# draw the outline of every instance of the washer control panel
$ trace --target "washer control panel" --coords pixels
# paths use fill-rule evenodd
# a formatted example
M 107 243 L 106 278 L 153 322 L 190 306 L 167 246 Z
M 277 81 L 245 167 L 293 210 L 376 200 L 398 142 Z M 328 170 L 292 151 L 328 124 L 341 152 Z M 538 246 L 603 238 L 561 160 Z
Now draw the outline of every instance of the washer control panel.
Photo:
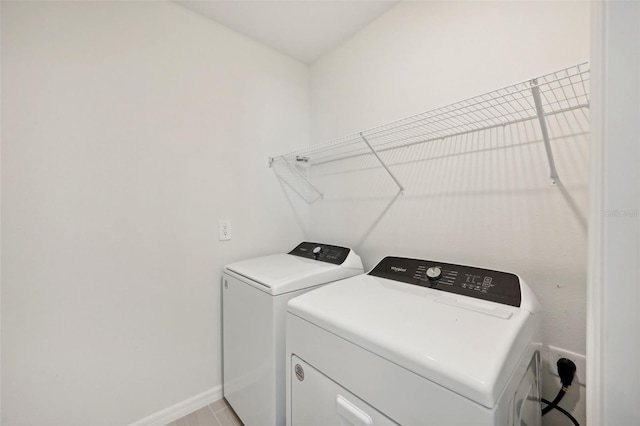
M 370 275 L 457 294 L 517 307 L 521 306 L 521 295 L 520 280 L 515 274 L 473 267 L 426 260 L 395 257 L 386 257 L 368 274 Z
M 302 242 L 288 254 L 339 265 L 343 263 L 347 257 L 351 249 L 342 247 L 310 242 Z

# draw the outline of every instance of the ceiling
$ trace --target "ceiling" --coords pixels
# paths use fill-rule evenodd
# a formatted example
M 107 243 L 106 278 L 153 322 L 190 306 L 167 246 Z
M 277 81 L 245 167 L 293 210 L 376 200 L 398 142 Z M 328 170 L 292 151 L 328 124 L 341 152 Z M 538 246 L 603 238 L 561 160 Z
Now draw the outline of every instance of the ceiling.
M 398 0 L 260 0 L 248 1 L 244 0 L 226 1 L 213 0 L 181 1 L 175 2 L 187 8 L 283 53 L 308 64 L 312 63 L 350 37 L 400 1 Z

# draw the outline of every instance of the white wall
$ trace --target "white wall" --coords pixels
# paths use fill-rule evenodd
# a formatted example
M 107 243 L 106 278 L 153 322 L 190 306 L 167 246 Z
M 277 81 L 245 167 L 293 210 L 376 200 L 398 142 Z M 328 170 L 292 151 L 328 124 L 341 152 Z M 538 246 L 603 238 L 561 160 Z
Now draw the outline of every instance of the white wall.
M 545 152 L 534 123 L 425 145 L 408 154 L 388 155 L 392 163 L 427 157 L 436 159 L 392 167 L 407 187 L 407 194 L 392 203 L 393 186 L 389 177 L 379 170 L 344 174 L 338 165 L 321 179 L 326 199 L 311 205 L 312 237 L 355 247 L 369 269 L 386 254 L 451 261 L 516 272 L 528 282 L 545 308 L 544 343 L 585 354 L 585 338 L 588 140 L 585 134 L 552 140 L 562 186 L 550 187 Z M 402 2 L 311 67 L 311 140 L 317 143 L 408 116 L 566 67 L 589 59 L 589 4 L 577 2 Z M 584 388 L 575 387 L 562 403 L 584 424 Z M 558 380 L 544 375 L 544 397 L 552 399 L 558 389 Z M 545 416 L 545 424 L 567 424 L 556 412 Z
M 268 156 L 308 144 L 308 68 L 170 2 L 2 2 L 2 424 L 59 425 L 127 424 L 221 384 L 219 277 L 224 264 L 240 259 L 289 249 L 305 237 L 282 189 L 267 164 Z M 234 238 L 229 242 L 217 241 L 217 219 L 231 219 Z

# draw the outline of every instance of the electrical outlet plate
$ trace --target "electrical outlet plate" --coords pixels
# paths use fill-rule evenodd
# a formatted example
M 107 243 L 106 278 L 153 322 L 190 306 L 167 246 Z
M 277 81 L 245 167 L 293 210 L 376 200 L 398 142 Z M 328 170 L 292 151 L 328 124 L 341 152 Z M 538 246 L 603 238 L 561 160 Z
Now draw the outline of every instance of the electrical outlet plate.
M 231 224 L 230 220 L 219 220 L 219 239 L 220 241 L 224 241 L 231 240 Z
M 574 362 L 576 366 L 576 371 L 574 381 L 584 386 L 586 385 L 586 356 L 555 347 L 549 345 L 547 354 L 548 368 L 550 373 L 558 377 L 557 368 L 557 361 L 561 358 L 567 358 Z

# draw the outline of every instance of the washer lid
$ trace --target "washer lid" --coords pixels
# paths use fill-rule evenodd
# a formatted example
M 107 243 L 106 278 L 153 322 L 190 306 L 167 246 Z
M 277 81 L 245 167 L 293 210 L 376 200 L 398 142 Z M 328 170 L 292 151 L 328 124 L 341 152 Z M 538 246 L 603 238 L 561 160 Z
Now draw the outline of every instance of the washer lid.
M 289 312 L 448 389 L 489 408 L 493 408 L 522 355 L 537 337 L 539 315 L 535 316 L 526 309 L 468 297 L 370 275 L 359 275 L 299 296 L 291 300 L 288 305 Z
M 255 258 L 230 264 L 225 267 L 225 271 L 239 275 L 250 284 L 259 289 L 273 295 L 281 294 L 327 283 L 363 273 L 363 268 L 359 257 L 352 250 L 344 248 L 347 252 L 344 261 L 340 264 L 289 254 L 279 254 Z

